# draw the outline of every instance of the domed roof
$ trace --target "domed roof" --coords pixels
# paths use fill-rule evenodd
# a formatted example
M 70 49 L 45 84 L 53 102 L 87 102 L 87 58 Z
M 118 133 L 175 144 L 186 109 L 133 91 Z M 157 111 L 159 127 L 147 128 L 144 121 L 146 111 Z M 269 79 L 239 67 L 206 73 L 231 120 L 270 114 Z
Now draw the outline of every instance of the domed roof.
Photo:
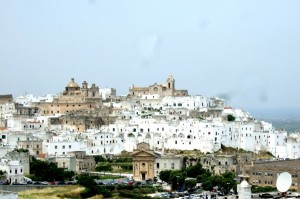
M 69 83 L 68 83 L 67 87 L 80 87 L 78 85 L 74 80 L 74 78 L 71 78 L 71 82 Z

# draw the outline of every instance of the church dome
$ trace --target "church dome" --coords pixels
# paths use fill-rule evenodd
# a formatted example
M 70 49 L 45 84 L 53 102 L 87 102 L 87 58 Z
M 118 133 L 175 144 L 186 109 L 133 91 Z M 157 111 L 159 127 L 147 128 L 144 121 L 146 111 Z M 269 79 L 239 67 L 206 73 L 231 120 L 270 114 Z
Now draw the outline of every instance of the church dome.
M 67 87 L 70 87 L 68 88 L 73 87 L 73 88 L 76 87 L 76 88 L 79 87 L 78 85 L 74 80 L 74 78 L 71 78 L 71 81 L 72 82 L 68 83 Z

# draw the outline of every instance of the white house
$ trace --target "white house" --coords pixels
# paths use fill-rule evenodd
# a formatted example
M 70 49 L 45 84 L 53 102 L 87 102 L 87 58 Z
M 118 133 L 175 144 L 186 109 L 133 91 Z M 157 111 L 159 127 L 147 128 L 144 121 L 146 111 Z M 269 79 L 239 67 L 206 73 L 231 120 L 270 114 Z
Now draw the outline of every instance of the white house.
M 25 183 L 24 180 L 23 169 L 23 165 L 21 165 L 19 161 L 15 160 L 11 160 L 2 158 L 0 164 L 0 170 L 1 170 L 6 173 L 6 177 L 7 181 L 11 184 L 16 183 Z

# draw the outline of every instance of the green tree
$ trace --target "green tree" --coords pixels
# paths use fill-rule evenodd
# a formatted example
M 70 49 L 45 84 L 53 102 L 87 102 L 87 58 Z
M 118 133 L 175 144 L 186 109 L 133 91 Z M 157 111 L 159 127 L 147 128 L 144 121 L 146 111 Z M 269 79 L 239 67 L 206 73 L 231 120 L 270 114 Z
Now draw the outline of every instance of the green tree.
M 95 155 L 97 156 L 94 156 L 95 163 L 97 164 L 99 162 L 106 162 L 106 160 L 103 156 L 99 155 Z
M 215 185 L 216 186 L 217 186 L 219 191 L 220 191 L 226 194 L 233 188 L 235 189 L 236 185 L 235 177 L 234 173 L 230 172 L 224 172 L 226 173 L 219 175 L 211 176 L 207 177 L 209 178 L 203 179 L 202 185 L 202 189 L 211 191 Z
M 75 172 L 73 171 L 71 171 L 63 170 L 62 173 L 62 178 L 65 180 L 69 180 L 67 181 L 73 180 L 71 179 L 75 176 Z
M 227 193 L 232 189 L 234 189 L 234 192 L 236 192 L 236 187 L 237 183 L 235 179 L 235 174 L 232 172 L 226 172 L 220 175 L 224 178 L 223 179 L 222 184 L 219 185 L 223 188 L 223 192 L 225 193 Z
M 98 188 L 96 183 L 92 177 L 86 174 L 82 174 L 82 175 L 77 176 L 78 184 L 84 187 L 85 188 L 80 194 L 81 197 L 84 198 L 88 198 L 100 193 L 100 192 L 99 188 Z
M 38 160 L 36 158 L 32 158 L 31 162 L 30 163 L 30 173 L 34 175 L 33 178 L 33 180 L 38 181 L 54 181 L 52 180 L 59 181 L 68 180 L 74 176 L 74 172 L 72 171 L 68 171 L 62 168 L 58 168 L 56 164 L 51 162 Z
M 170 182 L 173 190 L 176 190 L 182 188 L 185 182 L 185 180 L 187 176 L 185 171 L 183 170 L 173 170 L 170 175 Z
M 207 171 L 197 176 L 197 178 L 196 178 L 198 183 L 202 183 L 203 182 L 207 179 L 212 175 L 211 172 Z
M 0 176 L 4 175 L 6 173 L 4 171 L 0 170 Z
M 169 183 L 170 183 L 170 176 L 172 171 L 170 170 L 164 170 L 159 173 L 159 178 L 163 181 Z
M 121 157 L 117 159 L 114 161 L 117 163 L 124 163 L 131 162 L 134 160 L 130 157 Z
M 102 164 L 97 166 L 95 169 L 97 171 L 101 172 L 112 171 L 113 170 L 112 166 L 108 163 L 104 164 Z
M 86 174 L 82 174 L 78 176 L 77 177 L 78 184 L 84 187 L 88 188 L 93 187 L 97 185 L 93 178 L 90 176 Z
M 186 189 L 192 188 L 196 186 L 197 182 L 196 179 L 187 179 L 189 180 L 185 180 L 185 185 Z
M 201 185 L 204 190 L 206 190 L 211 191 L 215 185 L 214 182 L 215 184 L 214 177 L 212 176 L 208 176 L 208 178 L 203 179 L 202 184 L 203 185 Z
M 235 121 L 235 117 L 233 115 L 229 114 L 227 116 L 227 121 Z
M 186 168 L 187 177 L 195 178 L 200 175 L 204 173 L 206 173 L 206 171 L 199 162 L 196 165 L 188 167 L 189 168 Z

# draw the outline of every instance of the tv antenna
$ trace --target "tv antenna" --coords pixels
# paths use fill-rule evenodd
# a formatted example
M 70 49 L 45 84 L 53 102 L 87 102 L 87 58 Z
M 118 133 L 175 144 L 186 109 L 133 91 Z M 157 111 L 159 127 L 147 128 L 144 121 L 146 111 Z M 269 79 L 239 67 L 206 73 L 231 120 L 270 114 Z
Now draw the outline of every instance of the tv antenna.
M 276 186 L 277 190 L 283 194 L 283 196 L 285 196 L 292 183 L 292 179 L 291 174 L 288 173 L 288 172 L 284 172 L 282 173 L 277 177 Z

